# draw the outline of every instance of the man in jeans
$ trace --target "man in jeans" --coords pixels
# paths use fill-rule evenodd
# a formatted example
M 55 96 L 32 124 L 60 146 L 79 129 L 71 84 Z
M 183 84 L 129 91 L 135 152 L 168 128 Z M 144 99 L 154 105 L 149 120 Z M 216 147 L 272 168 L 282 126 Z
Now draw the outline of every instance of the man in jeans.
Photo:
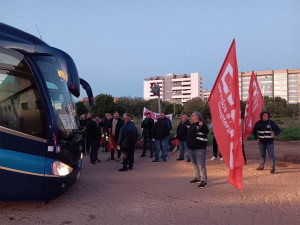
M 206 164 L 205 166 L 206 160 L 207 135 L 209 131 L 206 123 L 202 121 L 201 116 L 199 112 L 193 112 L 192 115 L 191 119 L 192 123 L 188 130 L 187 139 L 187 146 L 190 150 L 191 160 L 194 166 L 195 172 L 195 178 L 191 181 L 189 182 L 194 183 L 200 183 L 198 187 L 202 189 L 203 188 L 207 187 L 207 179 Z M 199 163 L 201 167 L 200 171 L 199 169 Z
M 129 169 L 133 169 L 134 157 L 134 151 L 138 136 L 137 130 L 135 124 L 131 121 L 132 117 L 130 113 L 125 113 L 124 117 L 125 121 L 125 124 L 121 127 L 118 141 L 117 142 L 117 147 L 118 149 L 122 149 L 123 155 L 123 167 L 118 171 L 126 171 Z
M 166 118 L 164 113 L 161 113 L 160 116 L 157 121 L 153 126 L 152 131 L 152 136 L 155 140 L 155 159 L 151 162 L 159 162 L 159 150 L 161 146 L 162 155 L 162 159 L 164 163 L 165 162 L 167 161 L 168 153 L 168 149 L 169 133 L 172 127 L 171 122 L 168 118 Z
M 275 173 L 275 164 L 274 143 L 274 136 L 280 135 L 281 131 L 282 130 L 278 127 L 276 123 L 271 120 L 269 120 L 269 113 L 266 111 L 262 111 L 261 115 L 260 116 L 261 120 L 257 121 L 253 129 L 253 134 L 255 139 L 257 139 L 259 145 L 260 153 L 260 166 L 256 169 L 259 170 L 264 170 L 264 167 L 266 155 L 266 149 L 268 152 L 269 157 L 271 160 L 271 168 L 270 173 Z
M 144 139 L 143 147 L 143 151 L 141 157 L 145 157 L 146 153 L 147 145 L 148 143 L 150 146 L 150 158 L 153 158 L 153 151 L 152 140 L 151 133 L 152 127 L 154 123 L 154 121 L 151 117 L 150 111 L 145 113 L 146 118 L 143 121 L 141 125 L 141 127 L 143 130 L 143 141 Z
M 188 149 L 186 145 L 187 134 L 188 130 L 188 126 L 190 126 L 191 125 L 186 114 L 183 114 L 182 117 L 182 119 L 179 125 L 178 126 L 176 131 L 175 136 L 179 141 L 180 154 L 178 159 L 176 160 L 184 160 L 184 156 L 186 152 L 187 163 L 188 162 L 190 162 L 190 154 Z

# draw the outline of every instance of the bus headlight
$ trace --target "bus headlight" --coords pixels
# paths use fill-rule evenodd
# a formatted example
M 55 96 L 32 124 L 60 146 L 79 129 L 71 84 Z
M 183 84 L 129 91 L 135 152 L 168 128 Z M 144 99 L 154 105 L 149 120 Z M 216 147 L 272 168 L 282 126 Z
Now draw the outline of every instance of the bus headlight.
M 65 176 L 69 174 L 73 171 L 73 169 L 67 165 L 63 163 L 58 161 L 54 161 L 51 167 L 52 167 L 52 170 L 53 174 L 57 175 L 58 176 Z

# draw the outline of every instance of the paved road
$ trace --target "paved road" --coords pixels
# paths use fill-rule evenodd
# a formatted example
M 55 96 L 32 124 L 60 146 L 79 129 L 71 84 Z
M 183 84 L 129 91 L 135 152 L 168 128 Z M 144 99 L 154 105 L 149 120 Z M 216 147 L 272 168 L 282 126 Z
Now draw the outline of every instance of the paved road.
M 207 189 L 198 189 L 197 185 L 189 183 L 194 173 L 192 164 L 184 161 L 176 161 L 179 152 L 169 154 L 169 160 L 165 163 L 152 163 L 150 158 L 140 158 L 141 151 L 136 152 L 136 162 L 132 171 L 124 172 L 117 172 L 121 166 L 120 162 L 104 161 L 95 165 L 89 163 L 88 158 L 84 158 L 84 162 L 80 178 L 76 185 L 62 196 L 45 205 L 35 202 L 25 202 L 21 203 L 11 202 L 0 203 L 0 224 L 107 224 L 224 224 L 300 224 L 300 164 L 284 161 L 277 161 L 277 174 L 270 175 L 268 170 L 262 171 L 256 171 L 258 156 L 257 143 L 250 143 L 245 147 L 248 154 L 248 165 L 244 167 L 244 189 L 242 193 L 227 182 L 228 171 L 226 165 L 220 160 L 210 161 L 211 153 L 210 147 L 207 156 L 208 185 Z M 280 148 L 275 150 L 280 157 L 284 155 L 286 144 L 282 144 Z M 299 143 L 295 143 L 290 149 L 294 149 L 294 153 L 299 151 Z M 108 153 L 100 152 L 100 158 L 104 160 L 108 157 Z

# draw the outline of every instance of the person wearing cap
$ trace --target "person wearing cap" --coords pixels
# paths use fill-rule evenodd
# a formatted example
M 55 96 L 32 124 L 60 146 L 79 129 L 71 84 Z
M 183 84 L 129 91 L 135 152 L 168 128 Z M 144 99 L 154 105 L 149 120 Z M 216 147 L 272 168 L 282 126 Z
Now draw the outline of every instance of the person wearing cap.
M 253 133 L 254 137 L 258 142 L 260 153 L 260 166 L 256 169 L 259 170 L 264 170 L 265 161 L 266 155 L 266 150 L 268 153 L 269 157 L 271 161 L 271 168 L 270 173 L 275 173 L 275 164 L 274 143 L 274 137 L 280 134 L 281 130 L 276 123 L 269 119 L 269 112 L 267 111 L 262 111 L 260 116 L 261 120 L 257 121 L 253 129 Z
M 151 145 L 150 146 L 150 158 L 153 158 L 153 151 L 152 138 L 151 133 L 152 127 L 154 123 L 154 121 L 151 117 L 150 111 L 145 113 L 146 118 L 143 121 L 141 125 L 141 127 L 143 130 L 142 134 L 143 136 L 143 142 L 144 140 L 143 147 L 143 151 L 141 157 L 145 157 L 146 155 L 147 144 Z
M 201 189 L 207 187 L 207 179 L 206 164 L 205 166 L 206 160 L 207 137 L 209 130 L 207 124 L 203 121 L 199 112 L 193 112 L 191 116 L 191 119 L 192 123 L 188 130 L 187 138 L 186 143 L 190 151 L 191 160 L 194 166 L 195 174 L 195 178 L 189 183 L 197 183 Z M 200 170 L 199 168 L 199 163 L 201 168 Z

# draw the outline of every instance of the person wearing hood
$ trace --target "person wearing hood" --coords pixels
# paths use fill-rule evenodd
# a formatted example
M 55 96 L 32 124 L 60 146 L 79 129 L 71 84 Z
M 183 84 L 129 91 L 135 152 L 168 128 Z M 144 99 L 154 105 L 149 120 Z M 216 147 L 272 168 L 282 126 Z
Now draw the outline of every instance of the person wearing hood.
M 265 161 L 266 155 L 266 150 L 268 153 L 269 157 L 271 161 L 271 168 L 270 173 L 275 173 L 275 164 L 274 143 L 274 137 L 280 134 L 281 130 L 276 123 L 269 119 L 269 112 L 267 111 L 262 111 L 260 116 L 261 120 L 257 121 L 253 129 L 253 133 L 254 137 L 258 142 L 260 153 L 260 166 L 256 169 L 259 170 L 264 170 Z

